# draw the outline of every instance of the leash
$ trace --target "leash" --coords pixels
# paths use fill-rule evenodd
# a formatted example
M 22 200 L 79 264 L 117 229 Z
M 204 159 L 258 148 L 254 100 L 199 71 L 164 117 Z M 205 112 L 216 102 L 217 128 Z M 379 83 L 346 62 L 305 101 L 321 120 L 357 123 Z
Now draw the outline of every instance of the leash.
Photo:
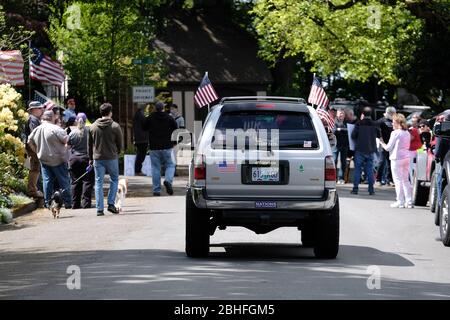
M 86 168 L 86 172 L 79 177 L 79 178 L 72 182 L 72 183 L 76 183 L 80 180 L 90 172 L 92 171 L 93 167 L 94 166 L 90 165 Z M 61 194 L 65 192 L 66 190 L 67 189 L 62 189 L 60 190 Z

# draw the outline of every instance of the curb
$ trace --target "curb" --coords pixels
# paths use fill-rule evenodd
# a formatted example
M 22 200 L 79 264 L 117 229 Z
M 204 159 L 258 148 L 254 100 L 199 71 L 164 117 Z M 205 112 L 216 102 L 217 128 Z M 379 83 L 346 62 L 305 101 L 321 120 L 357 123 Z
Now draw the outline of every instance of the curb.
M 18 207 L 12 209 L 12 212 L 13 218 L 16 218 L 32 212 L 38 208 L 38 201 L 34 201 L 34 202 Z

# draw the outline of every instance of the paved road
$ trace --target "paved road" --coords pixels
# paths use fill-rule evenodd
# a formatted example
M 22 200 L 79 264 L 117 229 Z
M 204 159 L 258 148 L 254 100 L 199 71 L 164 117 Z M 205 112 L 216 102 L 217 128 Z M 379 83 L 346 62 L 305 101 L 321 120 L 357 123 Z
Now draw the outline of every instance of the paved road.
M 189 259 L 184 255 L 184 199 L 181 195 L 183 182 L 179 182 L 176 196 L 155 198 L 128 198 L 123 214 L 116 216 L 95 217 L 95 209 L 64 211 L 59 221 L 54 221 L 47 211 L 42 210 L 17 219 L 15 226 L 0 226 L 0 298 L 51 299 L 242 299 L 409 299 L 422 298 L 427 299 L 450 298 L 450 248 L 445 248 L 438 239 L 438 231 L 427 208 L 403 209 L 389 209 L 394 192 L 392 188 L 378 189 L 375 197 L 361 191 L 359 196 L 349 195 L 349 185 L 340 187 L 341 209 L 341 246 L 337 260 L 320 261 L 314 258 L 312 250 L 299 245 L 299 232 L 293 228 L 284 228 L 265 235 L 257 235 L 245 229 L 233 228 L 217 232 L 212 238 L 211 258 L 201 260 Z M 67 290 L 67 268 L 72 265 L 79 266 L 81 273 L 81 290 Z M 377 265 L 381 276 L 381 289 L 368 290 L 367 267 Z M 141 192 L 145 194 L 145 187 L 141 186 Z

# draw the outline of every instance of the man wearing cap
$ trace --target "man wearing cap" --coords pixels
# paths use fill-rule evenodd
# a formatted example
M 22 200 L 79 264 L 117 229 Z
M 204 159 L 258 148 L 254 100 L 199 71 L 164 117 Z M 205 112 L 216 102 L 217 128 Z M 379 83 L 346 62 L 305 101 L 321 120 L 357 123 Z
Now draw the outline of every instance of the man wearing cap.
M 54 112 L 50 110 L 46 110 L 41 117 L 42 124 L 33 130 L 28 138 L 28 143 L 32 150 L 36 152 L 41 165 L 44 188 L 44 197 L 46 206 L 49 207 L 54 190 L 54 183 L 56 180 L 62 191 L 62 196 L 66 209 L 72 207 L 69 172 L 67 164 L 68 158 L 68 153 L 66 148 L 66 144 L 68 140 L 68 135 L 63 129 L 53 123 Z
M 28 195 L 31 197 L 43 198 L 43 193 L 38 190 L 38 183 L 40 172 L 40 164 L 36 152 L 35 153 L 27 143 L 26 148 L 27 154 L 30 159 L 30 167 L 28 181 Z M 25 130 L 27 140 L 32 131 L 41 124 L 40 119 L 44 111 L 44 106 L 40 102 L 36 101 L 31 101 L 28 108 L 29 118 Z
M 108 206 L 107 210 L 114 214 L 118 214 L 119 210 L 115 206 L 116 193 L 118 189 L 119 167 L 119 155 L 123 146 L 123 136 L 122 131 L 118 123 L 113 121 L 112 116 L 112 105 L 109 103 L 105 103 L 100 106 L 101 118 L 97 119 L 91 127 L 90 126 L 88 141 L 89 146 L 88 150 L 90 163 L 93 163 L 95 175 L 95 194 L 96 200 L 97 216 L 104 216 L 103 182 L 105 174 L 108 173 L 110 177 L 110 186 L 107 201 Z
M 173 158 L 173 143 L 171 138 L 173 131 L 177 129 L 177 124 L 172 116 L 164 111 L 164 104 L 158 101 L 155 105 L 156 112 L 147 117 L 146 122 L 144 127 L 149 131 L 149 144 L 151 164 L 152 173 L 153 193 L 154 196 L 160 196 L 161 190 L 161 165 L 165 165 L 165 178 L 164 185 L 168 194 L 172 196 L 173 192 L 172 184 L 175 171 L 175 162 Z
M 71 118 L 76 118 L 76 114 L 75 110 L 76 106 L 75 99 L 73 98 L 71 98 L 67 100 L 67 107 L 65 111 L 64 112 L 64 116 L 63 118 L 64 124 L 68 123 Z

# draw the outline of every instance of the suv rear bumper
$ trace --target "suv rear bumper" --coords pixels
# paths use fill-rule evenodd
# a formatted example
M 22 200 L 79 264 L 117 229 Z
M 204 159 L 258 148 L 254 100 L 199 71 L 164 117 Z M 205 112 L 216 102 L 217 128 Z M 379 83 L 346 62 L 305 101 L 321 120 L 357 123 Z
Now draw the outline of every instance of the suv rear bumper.
M 336 202 L 337 194 L 336 189 L 325 189 L 323 197 L 319 199 L 278 199 L 280 200 L 270 199 L 270 201 L 276 202 L 276 209 L 261 209 L 255 207 L 255 202 L 260 201 L 264 201 L 267 199 L 250 199 L 246 198 L 240 199 L 213 199 L 208 197 L 204 188 L 202 187 L 191 187 L 193 201 L 198 208 L 215 210 L 224 209 L 251 210 L 259 209 L 257 210 L 303 210 L 307 211 L 322 210 L 328 210 L 333 208 Z

